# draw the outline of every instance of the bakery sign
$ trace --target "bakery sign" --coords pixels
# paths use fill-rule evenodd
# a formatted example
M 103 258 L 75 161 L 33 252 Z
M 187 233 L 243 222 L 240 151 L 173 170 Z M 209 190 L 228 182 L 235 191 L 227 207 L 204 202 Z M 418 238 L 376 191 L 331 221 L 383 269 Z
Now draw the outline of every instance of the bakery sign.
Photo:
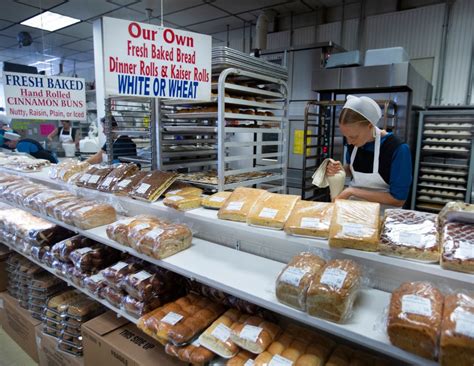
M 2 81 L 4 96 L 5 109 L 7 116 L 17 119 L 56 120 L 62 119 L 75 120 L 86 120 L 86 107 L 85 80 L 80 78 L 61 77 L 22 73 L 4 72 Z
M 212 40 L 211 36 L 142 23 L 105 17 L 102 20 L 102 39 L 105 86 L 106 95 L 110 96 L 115 95 L 200 100 L 209 100 L 211 95 L 211 56 Z

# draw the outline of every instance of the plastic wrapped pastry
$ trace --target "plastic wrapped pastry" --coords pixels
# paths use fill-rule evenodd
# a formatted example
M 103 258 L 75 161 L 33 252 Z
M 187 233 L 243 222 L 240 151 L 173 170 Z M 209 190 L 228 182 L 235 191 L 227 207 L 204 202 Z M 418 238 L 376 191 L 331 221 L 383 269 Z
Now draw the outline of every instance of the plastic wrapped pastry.
M 85 247 L 90 246 L 97 244 L 98 243 L 93 240 L 80 235 L 75 236 L 71 237 L 55 244 L 53 246 L 51 249 L 51 252 L 54 256 L 57 259 L 64 262 L 69 262 L 70 258 L 69 257 L 72 251 Z
M 222 357 L 228 359 L 234 357 L 238 352 L 240 348 L 230 340 L 232 326 L 237 322 L 241 315 L 236 309 L 229 310 L 220 317 L 200 336 L 199 340 L 202 345 L 213 352 Z
M 137 199 L 146 201 L 153 202 L 159 199 L 161 195 L 165 192 L 174 181 L 178 175 L 175 173 L 164 172 L 158 171 L 152 171 L 145 175 L 135 188 L 130 192 L 130 196 Z
M 238 187 L 231 195 L 220 209 L 218 213 L 219 219 L 223 219 L 228 220 L 245 222 L 249 213 L 254 205 L 263 195 L 267 194 L 265 190 L 241 187 Z
M 116 212 L 114 208 L 108 204 L 99 203 L 95 204 L 91 204 L 88 206 L 84 206 L 74 211 L 72 215 L 72 219 L 75 226 L 85 230 L 108 224 L 116 221 Z
M 442 245 L 441 264 L 443 268 L 458 271 L 470 273 L 474 273 L 474 225 L 453 222 L 451 223 L 446 223 L 442 230 Z
M 141 301 L 145 301 L 155 296 L 171 292 L 171 291 L 176 285 L 176 278 L 173 273 L 161 268 L 153 268 L 151 269 L 144 269 L 124 276 L 121 282 L 121 286 L 128 294 Z
M 334 205 L 331 203 L 307 201 L 300 200 L 297 203 L 286 223 L 284 229 L 286 233 L 294 235 L 328 238 L 329 233 L 329 229 L 333 211 Z
M 105 280 L 107 285 L 114 288 L 118 290 L 122 290 L 122 281 L 127 275 L 132 274 L 138 272 L 142 269 L 141 265 L 137 263 L 130 263 L 123 261 L 119 261 L 113 265 L 102 270 L 101 273 Z
M 233 357 L 226 362 L 225 366 L 253 366 L 253 361 L 255 357 L 255 355 L 245 350 L 240 350 L 237 355 Z
M 120 308 L 125 300 L 126 296 L 127 296 L 125 292 L 120 290 L 117 290 L 111 287 L 106 286 L 101 292 L 101 296 L 105 299 L 112 305 L 118 308 Z
M 123 245 L 131 246 L 131 243 L 129 242 L 130 229 L 135 228 L 134 230 L 139 231 L 140 227 L 137 228 L 137 225 L 148 223 L 150 224 L 155 223 L 159 226 L 165 226 L 170 223 L 165 220 L 152 216 L 146 215 L 142 215 L 134 217 L 128 217 L 117 221 L 107 226 L 106 231 L 107 235 L 110 239 L 115 241 Z M 138 232 L 130 236 L 130 240 L 137 241 L 141 238 Z
M 270 344 L 276 339 L 280 332 L 280 327 L 273 323 L 266 321 L 261 318 L 256 316 L 242 315 L 239 319 L 232 327 L 231 340 L 240 347 L 255 354 L 259 354 L 265 351 Z
M 90 166 L 89 168 L 79 173 L 75 180 L 75 184 L 80 187 L 84 187 L 87 183 L 90 177 L 100 170 L 101 169 L 97 166 Z
M 323 259 L 311 253 L 302 253 L 292 258 L 292 259 L 283 270 L 278 277 L 276 283 L 276 296 L 280 302 L 301 310 L 306 310 L 306 301 L 307 291 L 315 274 L 319 273 L 326 263 Z
M 147 217 L 142 219 L 133 221 L 128 225 L 128 233 L 127 242 L 130 247 L 138 250 L 138 244 L 145 234 L 155 229 L 161 229 L 168 225 L 164 221 L 151 217 Z M 158 233 L 162 233 L 159 230 Z
M 69 257 L 72 262 L 76 268 L 81 270 L 84 272 L 92 272 L 107 267 L 111 263 L 117 262 L 118 256 L 118 252 L 111 248 L 102 246 L 98 246 L 96 247 L 86 247 L 78 249 L 72 251 Z
M 118 165 L 102 180 L 98 186 L 98 190 L 105 192 L 112 192 L 115 185 L 120 181 L 127 179 L 135 174 L 139 169 L 137 165 L 127 163 L 123 163 Z
M 269 193 L 264 194 L 266 195 L 261 196 L 252 208 L 247 218 L 247 223 L 251 225 L 267 227 L 277 229 L 283 229 L 283 228 L 295 205 L 300 200 L 300 196 Z
M 190 186 L 189 187 L 185 187 L 176 189 L 169 190 L 165 193 L 165 197 L 178 196 L 191 196 L 200 197 L 203 192 L 203 190 L 199 188 Z
M 427 262 L 439 262 L 439 244 L 437 228 L 437 215 L 423 212 L 399 209 L 389 209 L 385 211 L 384 224 L 381 232 L 380 251 L 382 254 L 402 257 Z
M 213 359 L 215 355 L 207 349 L 201 346 L 198 339 L 191 344 L 181 347 L 170 344 L 166 344 L 165 348 L 165 352 L 169 355 L 177 358 L 182 361 L 186 363 L 191 363 L 192 365 L 201 366 L 205 365 Z
M 227 192 L 223 191 L 225 192 L 218 192 L 212 195 L 204 197 L 201 202 L 202 206 L 206 208 L 213 209 L 219 209 L 223 206 L 227 199 L 231 196 L 232 192 Z
M 460 292 L 446 296 L 444 304 L 443 317 L 441 327 L 440 350 L 440 364 L 444 366 L 454 365 L 459 366 L 469 366 L 474 365 L 474 293 Z
M 351 260 L 343 260 L 337 259 L 329 262 L 324 266 L 322 270 L 315 275 L 311 284 L 307 292 L 307 311 L 310 315 L 340 323 L 345 322 L 350 316 L 352 312 L 352 307 L 361 284 L 361 270 L 359 266 Z
M 127 195 L 133 190 L 136 186 L 148 173 L 147 171 L 139 171 L 134 174 L 128 177 L 126 177 L 117 181 L 115 185 L 111 188 L 111 192 L 114 194 L 122 196 Z
M 379 242 L 380 208 L 380 204 L 376 203 L 352 200 L 340 200 L 336 200 L 332 218 L 329 236 L 329 243 L 330 247 L 341 248 L 349 248 L 370 251 L 377 251 Z
M 474 223 L 474 204 L 470 204 L 459 201 L 455 202 L 450 202 L 445 205 L 438 215 L 440 226 L 444 226 L 448 222 L 455 222 Z
M 102 289 L 104 289 L 106 285 L 105 279 L 101 272 L 97 273 L 97 274 L 85 277 L 83 283 L 85 288 L 93 294 L 97 296 L 101 294 Z
M 123 299 L 122 306 L 126 312 L 135 317 L 139 318 L 144 315 L 163 305 L 168 299 L 166 296 L 157 296 L 151 297 L 146 300 L 139 300 L 129 295 L 128 295 Z
M 97 189 L 106 177 L 112 172 L 113 168 L 114 167 L 98 167 L 94 172 L 90 173 L 90 176 L 84 184 L 83 186 L 86 188 L 93 189 Z
M 163 201 L 164 205 L 180 211 L 185 211 L 198 208 L 201 206 L 201 197 L 192 195 L 185 196 L 177 195 L 168 195 Z
M 392 292 L 389 310 L 387 330 L 391 343 L 398 347 L 407 351 L 429 359 L 436 359 L 437 347 L 440 331 L 444 299 L 440 291 L 428 282 L 409 282 L 403 284 L 397 289 Z

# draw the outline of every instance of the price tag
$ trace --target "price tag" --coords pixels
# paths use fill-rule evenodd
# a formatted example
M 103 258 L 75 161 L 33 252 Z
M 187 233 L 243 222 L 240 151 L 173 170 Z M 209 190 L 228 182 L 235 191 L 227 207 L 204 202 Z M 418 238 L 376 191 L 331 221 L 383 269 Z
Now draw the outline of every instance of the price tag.
M 119 271 L 124 268 L 128 266 L 128 264 L 124 262 L 120 261 L 118 262 L 110 268 L 115 271 Z
M 89 247 L 83 247 L 85 248 L 81 248 L 74 251 L 78 253 L 81 255 L 83 255 L 89 252 L 93 251 L 93 249 Z
M 83 207 L 78 209 L 76 212 L 76 214 L 77 214 L 81 215 L 90 210 L 93 206 L 86 206 L 88 207 Z
M 164 230 L 160 228 L 156 228 L 148 232 L 145 236 L 152 239 L 152 240 L 156 240 L 164 231 Z
M 246 361 L 244 365 L 245 366 L 253 366 L 254 364 L 254 360 L 249 359 L 249 360 Z
M 226 198 L 218 196 L 214 196 L 213 198 L 212 196 L 209 200 L 213 202 L 224 202 Z
M 87 183 L 91 183 L 94 184 L 98 182 L 100 178 L 100 176 L 98 175 L 92 175 L 89 179 Z
M 307 217 L 302 217 L 301 219 L 300 226 L 303 228 L 318 228 L 321 226 L 321 222 L 320 219 Z
M 169 312 L 168 314 L 161 319 L 161 321 L 168 324 L 173 325 L 177 324 L 179 321 L 183 319 L 183 316 L 179 314 L 173 312 Z
M 99 273 L 89 277 L 90 281 L 92 281 L 92 282 L 97 284 L 98 283 L 104 280 L 104 277 L 102 273 L 101 272 Z
M 268 364 L 268 366 L 292 366 L 293 364 L 294 363 L 290 360 L 283 357 L 279 355 L 274 355 L 271 360 Z
M 111 177 L 107 177 L 102 184 L 103 186 L 107 186 L 108 187 L 112 182 L 113 178 Z
M 223 324 L 221 323 L 212 331 L 211 335 L 223 342 L 226 342 L 229 338 L 232 330 Z
M 366 234 L 367 228 L 362 224 L 348 223 L 350 224 L 344 224 L 343 227 L 342 231 L 342 235 L 346 236 L 357 237 L 363 236 Z
M 118 187 L 123 188 L 127 187 L 131 182 L 131 180 L 129 179 L 125 179 L 121 181 L 118 184 L 117 183 Z
M 184 199 L 184 197 L 178 196 L 169 196 L 171 197 L 166 197 L 167 200 L 175 201 L 176 202 L 180 201 Z
M 461 241 L 459 242 L 459 246 L 457 249 L 454 254 L 454 257 L 457 258 L 465 260 L 466 259 L 470 259 L 474 258 L 474 244 L 471 243 L 467 241 Z
M 263 329 L 259 327 L 249 325 L 245 325 L 241 331 L 240 334 L 240 338 L 242 338 L 248 340 L 252 342 L 256 342 L 259 336 Z
M 401 231 L 403 232 L 399 232 L 399 242 L 402 244 L 419 248 L 424 248 L 425 246 L 423 242 L 421 234 L 409 232 L 405 232 Z
M 80 178 L 80 182 L 84 182 L 88 181 L 88 180 L 91 176 L 91 175 L 87 173 L 81 176 L 83 177 Z
M 151 186 L 151 185 L 146 183 L 142 183 L 139 188 L 138 188 L 136 192 L 139 194 L 145 194 L 147 191 Z
M 402 298 L 402 311 L 406 313 L 410 313 L 430 317 L 432 316 L 432 312 L 431 303 L 430 299 L 415 295 L 404 295 Z
M 244 202 L 234 201 L 235 202 L 231 202 L 227 205 L 226 209 L 232 211 L 237 211 L 241 210 L 244 204 Z
M 302 278 L 307 272 L 300 268 L 294 267 L 288 267 L 283 273 L 280 278 L 280 281 L 289 284 L 293 286 L 299 286 L 299 284 Z
M 41 347 L 41 339 L 42 341 L 41 337 L 37 336 L 36 337 L 36 343 L 38 347 Z
M 128 225 L 136 219 L 134 218 L 125 218 L 127 219 L 122 219 L 117 222 L 119 224 L 124 225 Z
M 134 232 L 138 232 L 144 229 L 150 228 L 151 225 L 148 223 L 142 223 L 135 226 L 133 229 Z
M 181 189 L 177 189 L 179 190 L 175 190 L 167 192 L 167 193 L 173 195 L 177 195 L 180 191 L 181 193 Z
M 277 214 L 278 214 L 278 210 L 277 209 L 263 208 L 260 213 L 259 216 L 261 218 L 267 218 L 274 219 Z
M 469 312 L 460 307 L 457 307 L 454 312 L 456 323 L 455 332 L 465 335 L 471 338 L 474 338 L 474 313 Z
M 339 289 L 341 288 L 347 275 L 347 272 L 343 270 L 336 268 L 327 268 L 324 272 L 321 278 L 320 282 L 329 286 Z
M 149 278 L 153 275 L 144 270 L 141 271 L 132 275 L 132 277 L 136 279 L 140 282 Z

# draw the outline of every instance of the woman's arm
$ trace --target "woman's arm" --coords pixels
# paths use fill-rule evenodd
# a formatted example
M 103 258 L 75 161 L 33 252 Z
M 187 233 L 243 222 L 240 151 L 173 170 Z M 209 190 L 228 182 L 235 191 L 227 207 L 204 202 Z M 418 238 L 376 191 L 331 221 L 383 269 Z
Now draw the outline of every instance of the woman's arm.
M 50 142 L 52 142 L 54 137 L 58 134 L 59 131 L 58 128 L 55 128 L 47 137 Z
M 336 199 L 348 199 L 352 196 L 367 201 L 373 202 L 377 202 L 381 204 L 393 206 L 398 207 L 402 207 L 406 200 L 399 200 L 395 198 L 388 192 L 384 192 L 374 191 L 358 188 L 352 187 L 347 187 L 338 197 L 337 195 Z
M 103 151 L 101 148 L 99 151 L 87 159 L 86 162 L 90 164 L 98 164 L 102 162 L 102 155 Z
M 348 164 L 345 164 L 343 167 L 346 174 L 346 177 L 352 177 L 352 175 L 350 167 Z
M 77 148 L 79 148 L 79 144 L 81 136 L 81 134 L 80 129 L 75 129 L 75 131 L 74 142 Z

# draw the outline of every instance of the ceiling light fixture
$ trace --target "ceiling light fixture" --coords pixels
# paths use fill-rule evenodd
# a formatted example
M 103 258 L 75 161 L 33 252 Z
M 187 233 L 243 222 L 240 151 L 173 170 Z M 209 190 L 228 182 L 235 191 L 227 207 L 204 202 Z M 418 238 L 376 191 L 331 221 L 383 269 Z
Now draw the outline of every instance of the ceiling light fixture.
M 80 22 L 80 20 L 75 18 L 70 17 L 47 11 L 21 22 L 22 25 L 28 26 L 45 30 L 52 32 L 58 30 L 76 23 Z

